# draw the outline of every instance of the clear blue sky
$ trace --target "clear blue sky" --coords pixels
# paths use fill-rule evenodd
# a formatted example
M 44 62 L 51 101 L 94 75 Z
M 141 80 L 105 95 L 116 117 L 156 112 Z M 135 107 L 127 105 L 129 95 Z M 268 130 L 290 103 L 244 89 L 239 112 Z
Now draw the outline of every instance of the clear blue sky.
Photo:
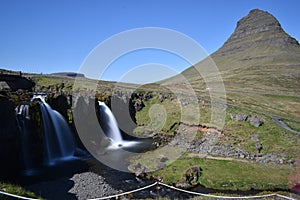
M 257 8 L 268 11 L 276 17 L 287 32 L 298 40 L 300 39 L 300 28 L 299 24 L 300 14 L 300 0 L 294 0 L 179 0 L 50 0 L 0 0 L 0 68 L 37 73 L 48 73 L 64 71 L 77 71 L 89 52 L 101 42 L 115 34 L 129 29 L 145 27 L 160 27 L 172 29 L 183 33 L 192 38 L 205 48 L 208 53 L 214 53 L 226 40 L 234 30 L 237 21 L 244 16 L 252 9 Z M 179 72 L 185 69 L 188 64 L 178 58 L 159 52 L 148 52 L 130 56 L 126 59 L 120 59 L 110 73 L 101 78 L 108 80 L 117 80 L 132 67 L 150 62 L 161 63 L 172 67 Z M 139 57 L 141 62 L 129 63 Z

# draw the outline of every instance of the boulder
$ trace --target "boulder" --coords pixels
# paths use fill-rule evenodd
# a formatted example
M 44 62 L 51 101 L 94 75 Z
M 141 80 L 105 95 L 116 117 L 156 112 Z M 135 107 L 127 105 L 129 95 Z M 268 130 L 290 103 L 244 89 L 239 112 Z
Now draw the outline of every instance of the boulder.
M 258 142 L 259 140 L 259 135 L 258 134 L 254 134 L 250 139 L 251 141 Z
M 134 105 L 136 112 L 141 111 L 145 106 L 142 100 L 136 100 L 134 104 Z
M 143 100 L 145 101 L 149 101 L 152 97 L 153 96 L 149 93 L 143 95 Z
M 252 116 L 248 119 L 250 120 L 250 124 L 256 127 L 258 127 L 262 125 L 263 123 L 263 121 L 256 116 Z
M 158 97 L 161 103 L 162 101 L 163 103 L 164 99 L 163 95 L 159 94 Z
M 263 149 L 263 147 L 261 143 L 257 143 L 256 145 L 256 149 L 257 149 L 259 154 L 260 154 L 262 149 Z
M 191 185 L 196 185 L 199 178 L 202 172 L 202 169 L 198 166 L 194 166 L 196 167 L 192 167 L 188 169 L 184 175 L 187 183 L 189 183 Z
M 162 155 L 159 157 L 159 161 L 162 162 L 166 162 L 168 159 L 166 156 Z
M 235 117 L 237 121 L 242 122 L 246 121 L 248 117 L 248 116 L 242 113 L 240 113 L 235 116 Z
M 128 169 L 131 173 L 132 172 L 137 176 L 141 176 L 146 173 L 147 169 L 147 168 L 139 163 L 134 163 L 130 165 L 129 164 Z
M 232 113 L 230 113 L 230 117 L 231 119 L 235 119 L 236 117 L 236 115 Z

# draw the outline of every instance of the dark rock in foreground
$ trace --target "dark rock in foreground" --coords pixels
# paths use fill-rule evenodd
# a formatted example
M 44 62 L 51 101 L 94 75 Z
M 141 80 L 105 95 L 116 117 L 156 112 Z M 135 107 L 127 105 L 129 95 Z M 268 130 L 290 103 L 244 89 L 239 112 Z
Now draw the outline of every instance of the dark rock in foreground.
M 6 178 L 14 175 L 20 166 L 20 147 L 19 132 L 16 120 L 14 107 L 12 102 L 8 100 L 8 98 L 0 95 L 0 114 L 1 112 L 0 119 L 0 156 L 1 160 L 0 169 L 0 178 Z

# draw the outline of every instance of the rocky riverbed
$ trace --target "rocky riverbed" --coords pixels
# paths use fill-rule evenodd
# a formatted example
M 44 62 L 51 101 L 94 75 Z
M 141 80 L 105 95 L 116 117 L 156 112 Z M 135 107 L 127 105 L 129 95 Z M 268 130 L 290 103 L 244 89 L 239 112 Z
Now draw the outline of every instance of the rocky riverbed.
M 51 178 L 31 184 L 28 184 L 24 187 L 28 190 L 32 191 L 38 195 L 46 199 L 59 199 L 72 200 L 79 199 L 79 200 L 104 197 L 112 195 L 119 194 L 125 191 L 129 191 L 135 189 L 151 184 L 154 181 L 143 181 L 137 178 L 132 174 L 118 171 L 110 168 L 100 163 L 93 159 L 89 159 L 88 161 L 83 161 L 88 164 L 88 168 L 82 171 L 74 170 L 74 173 L 69 173 L 67 177 L 51 180 Z M 142 198 L 151 197 L 150 191 L 145 190 L 136 194 L 129 196 L 137 198 Z M 59 173 L 60 168 L 55 169 L 50 169 L 48 173 Z M 68 165 L 63 166 L 67 169 L 69 169 Z M 122 197 L 125 198 L 126 196 Z
M 117 194 L 122 192 L 122 190 L 113 187 L 106 181 L 104 177 L 92 172 L 85 172 L 81 173 L 74 174 L 70 179 L 69 177 L 51 181 L 47 181 L 31 185 L 25 188 L 32 191 L 46 199 L 63 199 L 68 200 L 97 198 Z
M 119 171 L 110 168 L 93 159 L 89 159 L 91 160 L 85 161 L 89 167 L 88 169 L 80 172 L 71 173 L 69 176 L 52 180 L 48 180 L 26 185 L 25 188 L 46 199 L 51 200 L 63 199 L 66 200 L 81 200 L 97 198 L 110 196 L 137 189 L 154 183 L 154 181 L 137 178 L 133 174 Z M 176 198 L 183 199 L 187 199 L 191 197 L 190 195 L 167 188 L 163 186 L 158 187 L 154 186 L 151 188 L 118 197 L 121 199 L 127 199 L 131 198 L 138 199 L 156 199 L 157 197 L 161 197 L 169 199 Z

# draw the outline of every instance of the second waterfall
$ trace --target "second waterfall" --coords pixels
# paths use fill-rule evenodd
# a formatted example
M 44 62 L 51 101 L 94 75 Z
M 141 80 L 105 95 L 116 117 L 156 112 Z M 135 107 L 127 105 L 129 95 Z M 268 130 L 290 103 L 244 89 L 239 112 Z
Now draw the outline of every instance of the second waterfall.
M 67 123 L 61 114 L 51 108 L 45 101 L 44 96 L 40 95 L 37 95 L 32 98 L 32 100 L 40 100 L 40 106 L 42 117 L 42 126 L 44 137 L 44 142 L 45 156 L 46 164 L 50 165 L 55 164 L 56 161 L 61 160 L 68 159 L 74 156 L 75 149 L 76 145 L 71 131 Z
M 117 121 L 114 116 L 112 112 L 109 108 L 104 102 L 98 101 L 99 105 L 100 117 L 101 115 L 100 123 L 101 127 L 108 138 L 110 138 L 111 142 L 111 144 L 109 147 L 109 149 L 115 149 L 125 147 L 131 147 L 139 143 L 140 142 L 134 141 L 127 141 L 122 139 L 122 136 L 118 126 Z

